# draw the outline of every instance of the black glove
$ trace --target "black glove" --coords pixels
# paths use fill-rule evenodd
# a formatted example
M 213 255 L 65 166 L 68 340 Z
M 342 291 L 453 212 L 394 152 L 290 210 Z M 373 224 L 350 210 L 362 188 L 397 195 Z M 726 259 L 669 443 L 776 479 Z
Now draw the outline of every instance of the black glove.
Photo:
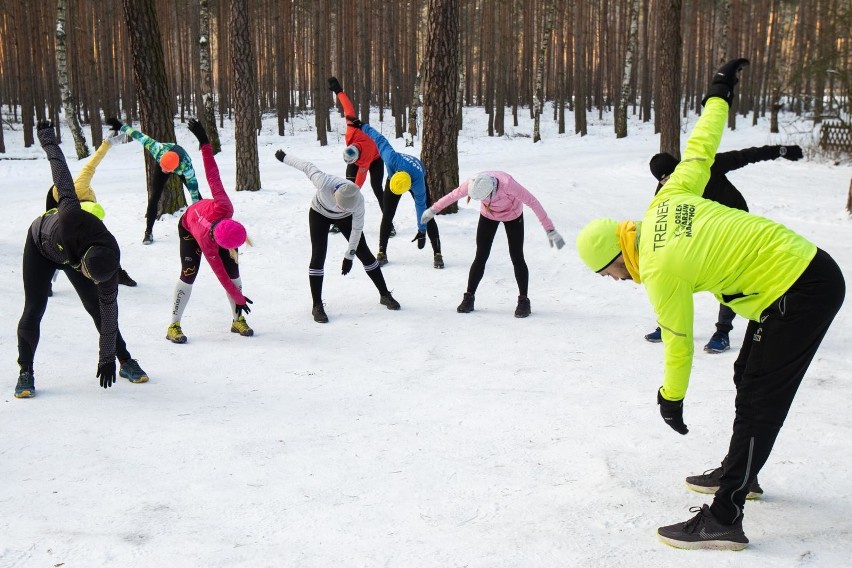
M 337 78 L 335 77 L 330 77 L 328 80 L 328 85 L 330 90 L 337 94 L 342 92 L 342 88 Z
M 411 242 L 417 242 L 418 249 L 424 249 L 426 242 L 426 235 L 422 231 L 418 231 L 414 237 Z
M 283 162 L 284 158 L 285 158 L 286 154 L 283 150 L 280 149 L 275 152 L 275 156 L 278 161 Z
M 39 120 L 36 126 L 37 136 L 42 147 L 49 144 L 55 144 L 55 131 L 52 122 L 49 120 Z
M 349 125 L 359 129 L 362 127 L 364 123 L 361 120 L 356 117 L 352 116 L 346 116 Z
M 779 146 L 779 157 L 782 157 L 788 160 L 795 161 L 799 160 L 803 158 L 803 152 L 800 146 L 796 145 L 790 146 Z
M 660 413 L 667 425 L 668 425 L 677 432 L 683 435 L 688 434 L 688 429 L 683 420 L 683 400 L 677 401 L 669 401 L 663 398 L 660 390 L 657 391 L 657 402 L 660 407 Z
M 109 125 L 111 129 L 117 133 L 122 129 L 123 123 L 114 117 L 106 118 L 106 123 Z
M 741 69 L 749 64 L 749 59 L 737 58 L 729 61 L 720 67 L 714 76 L 701 105 L 706 105 L 707 100 L 713 97 L 719 97 L 723 99 L 730 105 L 733 99 L 734 87 L 738 81 L 738 74 Z
M 353 264 L 353 260 L 346 258 L 345 257 L 342 263 L 342 275 L 346 275 L 351 271 Z
M 206 132 L 202 124 L 193 118 L 188 121 L 188 127 L 191 132 L 195 135 L 199 142 L 199 148 L 203 147 L 204 145 L 209 144 L 209 140 L 207 136 Z
M 248 297 L 244 297 L 245 301 L 245 304 L 237 304 L 236 309 L 237 317 L 241 316 L 244 311 L 247 315 L 252 310 L 248 306 L 248 304 L 254 304 Z
M 116 382 L 116 364 L 114 360 L 110 362 L 99 366 L 96 375 L 99 379 L 100 385 L 104 388 L 109 388 Z

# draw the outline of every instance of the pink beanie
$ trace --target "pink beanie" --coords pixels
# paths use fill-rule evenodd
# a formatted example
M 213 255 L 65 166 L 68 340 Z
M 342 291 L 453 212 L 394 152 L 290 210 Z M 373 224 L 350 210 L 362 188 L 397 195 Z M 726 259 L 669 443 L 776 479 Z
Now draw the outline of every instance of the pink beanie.
M 213 232 L 214 239 L 219 246 L 228 249 L 235 249 L 245 243 L 247 234 L 243 225 L 231 219 L 227 218 L 216 223 Z

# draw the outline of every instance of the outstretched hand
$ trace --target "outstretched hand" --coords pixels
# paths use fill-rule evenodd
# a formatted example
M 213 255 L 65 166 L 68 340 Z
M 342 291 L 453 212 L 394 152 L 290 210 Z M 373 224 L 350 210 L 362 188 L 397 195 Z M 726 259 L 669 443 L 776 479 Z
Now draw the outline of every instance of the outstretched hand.
M 188 121 L 188 127 L 191 132 L 195 135 L 199 142 L 199 149 L 206 144 L 209 144 L 209 140 L 204 127 L 200 122 L 193 118 Z
M 278 161 L 283 162 L 284 158 L 286 157 L 286 153 L 282 150 L 280 149 L 275 152 L 275 156 Z
M 248 304 L 254 304 L 249 298 L 244 296 L 245 302 L 244 304 L 237 304 L 236 309 L 237 317 L 241 316 L 244 311 L 247 314 L 251 312 L 251 310 L 248 306 Z
M 342 92 L 342 88 L 337 78 L 335 77 L 330 77 L 328 80 L 328 85 L 330 90 L 337 94 Z
M 100 386 L 104 388 L 109 388 L 116 382 L 116 364 L 114 360 L 110 362 L 99 366 L 96 375 L 99 379 Z
M 106 119 L 106 123 L 110 126 L 111 130 L 115 131 L 117 134 L 121 129 L 124 124 L 115 117 L 111 117 Z
M 352 116 L 346 116 L 347 121 L 350 126 L 360 129 L 364 124 L 361 120 L 356 117 Z

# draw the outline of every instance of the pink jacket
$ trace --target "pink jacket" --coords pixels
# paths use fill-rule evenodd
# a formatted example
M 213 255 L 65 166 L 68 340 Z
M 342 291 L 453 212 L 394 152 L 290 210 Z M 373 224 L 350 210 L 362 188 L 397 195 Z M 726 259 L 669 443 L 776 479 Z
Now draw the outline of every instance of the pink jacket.
M 497 188 L 490 198 L 482 199 L 480 211 L 481 215 L 491 220 L 504 222 L 514 220 L 522 214 L 524 205 L 530 207 L 536 215 L 545 230 L 549 231 L 554 229 L 554 225 L 538 200 L 509 174 L 501 171 L 486 171 L 482 173 L 495 177 L 498 181 Z M 431 205 L 431 209 L 437 213 L 449 205 L 468 195 L 468 179 L 457 188 Z
M 189 206 L 181 219 L 184 228 L 190 232 L 198 243 L 204 256 L 207 260 L 225 290 L 238 305 L 245 304 L 245 298 L 237 287 L 230 279 L 219 255 L 219 246 L 215 241 L 212 235 L 213 223 L 233 216 L 233 206 L 222 183 L 217 165 L 210 144 L 205 144 L 201 149 L 206 177 L 211 190 L 212 199 L 202 199 Z

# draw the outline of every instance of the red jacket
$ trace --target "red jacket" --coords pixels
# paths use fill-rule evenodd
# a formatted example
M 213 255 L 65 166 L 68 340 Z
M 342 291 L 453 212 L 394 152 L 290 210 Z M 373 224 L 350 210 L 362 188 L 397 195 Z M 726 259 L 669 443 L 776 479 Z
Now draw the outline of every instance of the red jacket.
M 375 142 L 361 130 L 350 125 L 347 123 L 347 127 L 345 135 L 345 140 L 347 145 L 355 145 L 359 151 L 359 158 L 354 162 L 358 167 L 355 182 L 359 187 L 362 187 L 366 179 L 370 166 L 380 155 Z M 337 96 L 343 107 L 345 116 L 355 116 L 355 110 L 351 101 L 342 90 Z

